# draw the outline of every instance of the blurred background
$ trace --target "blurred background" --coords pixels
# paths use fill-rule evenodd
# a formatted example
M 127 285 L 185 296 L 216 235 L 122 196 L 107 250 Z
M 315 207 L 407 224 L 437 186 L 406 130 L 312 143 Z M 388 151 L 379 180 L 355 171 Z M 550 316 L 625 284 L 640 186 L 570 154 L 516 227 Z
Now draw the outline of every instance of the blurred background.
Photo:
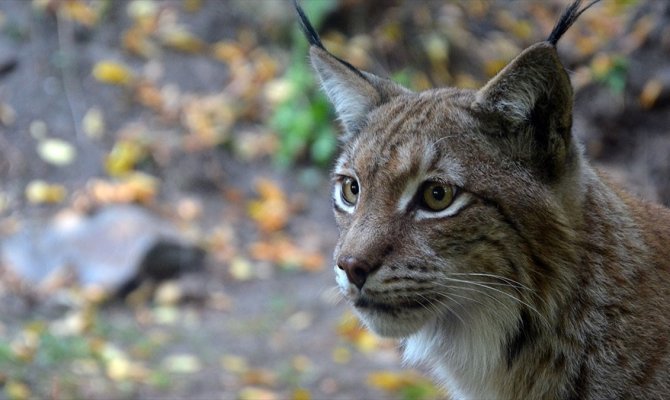
M 337 148 L 337 128 L 330 106 L 319 92 L 307 60 L 307 44 L 297 28 L 291 2 L 282 0 L 0 0 L 0 399 L 46 398 L 341 399 L 423 399 L 444 397 L 417 371 L 402 368 L 394 342 L 380 339 L 362 329 L 336 293 L 330 257 L 337 237 L 330 204 L 329 169 Z M 670 3 L 664 0 L 605 0 L 583 15 L 557 46 L 575 87 L 575 131 L 590 158 L 623 186 L 642 197 L 670 206 Z M 496 1 L 303 0 L 304 8 L 322 35 L 327 48 L 358 67 L 394 79 L 415 90 L 438 86 L 480 87 L 525 47 L 546 37 L 568 0 Z

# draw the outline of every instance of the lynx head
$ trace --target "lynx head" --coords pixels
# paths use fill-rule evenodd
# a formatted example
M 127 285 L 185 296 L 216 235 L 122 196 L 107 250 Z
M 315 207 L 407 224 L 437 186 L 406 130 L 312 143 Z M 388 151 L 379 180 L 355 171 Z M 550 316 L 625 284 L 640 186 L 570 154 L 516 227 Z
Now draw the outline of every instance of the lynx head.
M 581 166 L 581 154 L 571 134 L 572 110 L 571 82 L 558 57 L 555 44 L 582 11 L 578 0 L 565 12 L 549 38 L 526 49 L 480 90 L 439 88 L 416 93 L 386 79 L 359 70 L 329 53 L 296 3 L 302 26 L 311 44 L 310 60 L 343 126 L 342 149 L 333 171 L 333 203 L 340 234 L 334 255 L 336 279 L 343 293 L 371 329 L 384 336 L 405 337 L 438 320 L 456 328 L 467 328 L 470 321 L 502 314 L 510 324 L 531 324 L 543 307 L 551 307 L 543 298 L 562 284 L 560 266 L 575 256 L 570 251 L 570 224 L 579 191 L 577 176 Z

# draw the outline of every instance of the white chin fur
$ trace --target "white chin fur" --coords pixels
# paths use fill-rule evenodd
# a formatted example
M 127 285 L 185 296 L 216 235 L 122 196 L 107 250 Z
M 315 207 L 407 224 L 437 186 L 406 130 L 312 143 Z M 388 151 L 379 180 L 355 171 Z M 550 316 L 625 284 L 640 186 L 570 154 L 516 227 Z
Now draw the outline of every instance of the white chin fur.
M 356 312 L 359 317 L 366 327 L 380 336 L 391 338 L 405 338 L 410 336 L 419 331 L 427 322 L 414 317 L 410 318 L 400 318 L 388 316 L 374 311 L 363 310 L 356 308 Z

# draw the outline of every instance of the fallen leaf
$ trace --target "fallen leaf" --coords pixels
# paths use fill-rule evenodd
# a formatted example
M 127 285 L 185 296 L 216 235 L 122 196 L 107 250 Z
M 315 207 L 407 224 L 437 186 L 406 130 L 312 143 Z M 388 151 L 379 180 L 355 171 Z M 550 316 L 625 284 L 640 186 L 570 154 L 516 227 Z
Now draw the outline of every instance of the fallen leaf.
M 338 334 L 346 340 L 355 345 L 360 352 L 367 353 L 373 352 L 383 346 L 385 342 L 381 339 L 362 326 L 358 320 L 352 314 L 347 312 L 343 316 L 340 321 L 337 328 Z
M 106 60 L 107 61 L 101 61 L 95 64 L 93 68 L 92 73 L 95 79 L 103 83 L 115 85 L 120 85 L 125 86 L 131 84 L 134 78 L 132 71 L 125 65 L 119 62 Z
M 252 264 L 246 259 L 242 257 L 235 257 L 231 262 L 229 268 L 229 272 L 232 277 L 237 280 L 242 281 L 246 281 L 252 279 L 254 276 L 254 269 Z
M 117 141 L 105 160 L 105 171 L 111 176 L 122 176 L 127 174 L 132 170 L 133 170 L 136 164 L 146 157 L 146 150 L 140 143 L 134 140 L 124 139 Z
M 176 26 L 161 31 L 160 36 L 162 43 L 167 47 L 186 53 L 200 53 L 207 47 L 203 41 L 192 33 L 182 27 Z
M 395 372 L 391 371 L 378 371 L 368 374 L 367 381 L 367 385 L 392 393 L 405 393 L 403 397 L 414 398 L 434 398 L 439 396 L 439 391 L 431 382 L 418 374 L 412 371 Z
M 90 27 L 94 26 L 98 20 L 98 14 L 91 6 L 91 5 L 79 0 L 71 0 L 62 3 L 61 11 L 62 15 L 79 23 L 85 26 Z
M 405 374 L 401 373 L 386 371 L 382 371 L 378 372 L 374 372 L 369 374 L 367 380 L 367 384 L 374 387 L 387 391 L 392 391 L 394 392 L 399 390 L 403 387 L 407 385 L 408 382 Z
M 28 201 L 33 204 L 56 203 L 62 202 L 65 198 L 67 194 L 65 187 L 59 184 L 51 184 L 41 180 L 36 180 L 29 182 L 25 190 L 25 195 Z
M 50 164 L 58 166 L 63 166 L 71 164 L 76 157 L 76 151 L 75 147 L 65 140 L 53 138 L 48 138 L 38 142 L 37 148 L 37 152 L 41 159 Z
M 652 109 L 660 95 L 663 91 L 664 87 L 663 82 L 657 79 L 651 79 L 645 84 L 643 89 L 639 97 L 639 101 L 643 108 L 648 109 Z
M 191 374 L 199 372 L 202 368 L 202 364 L 200 360 L 195 356 L 191 354 L 183 353 L 185 354 L 174 354 L 166 357 L 163 361 L 163 366 L 167 371 L 175 373 L 186 374 Z
M 253 243 L 250 247 L 250 253 L 253 258 L 259 261 L 267 261 L 287 269 L 292 269 L 299 268 L 307 271 L 311 271 L 315 272 L 323 269 L 325 262 L 323 255 L 318 251 L 307 249 L 303 249 L 299 247 L 287 238 L 279 236 L 269 241 L 261 241 Z
M 248 212 L 250 216 L 258 225 L 262 232 L 272 232 L 280 230 L 287 224 L 290 216 L 290 208 L 282 190 L 276 183 L 270 180 L 262 178 L 256 182 L 256 190 L 260 196 L 257 200 L 251 201 L 248 205 Z
M 104 117 L 103 113 L 101 109 L 97 107 L 91 107 L 84 116 L 82 120 L 82 128 L 85 134 L 89 137 L 93 139 L 101 139 L 105 132 L 105 124 Z

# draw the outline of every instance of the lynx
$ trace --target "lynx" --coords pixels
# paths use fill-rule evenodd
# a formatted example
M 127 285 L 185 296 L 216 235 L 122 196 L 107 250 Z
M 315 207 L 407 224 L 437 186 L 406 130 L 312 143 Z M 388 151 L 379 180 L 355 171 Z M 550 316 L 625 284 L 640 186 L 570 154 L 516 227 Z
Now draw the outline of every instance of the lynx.
M 334 269 L 338 286 L 366 325 L 381 336 L 399 338 L 405 362 L 425 365 L 453 399 L 568 399 L 669 398 L 670 389 L 670 210 L 629 196 L 588 164 L 572 132 L 573 95 L 569 77 L 557 56 L 556 43 L 586 8 L 577 0 L 567 8 L 546 40 L 527 48 L 479 90 L 438 88 L 417 93 L 353 66 L 329 53 L 297 2 L 295 6 L 310 46 L 310 58 L 323 89 L 333 104 L 343 128 L 341 152 L 333 171 L 333 203 L 340 234 L 334 253 Z

